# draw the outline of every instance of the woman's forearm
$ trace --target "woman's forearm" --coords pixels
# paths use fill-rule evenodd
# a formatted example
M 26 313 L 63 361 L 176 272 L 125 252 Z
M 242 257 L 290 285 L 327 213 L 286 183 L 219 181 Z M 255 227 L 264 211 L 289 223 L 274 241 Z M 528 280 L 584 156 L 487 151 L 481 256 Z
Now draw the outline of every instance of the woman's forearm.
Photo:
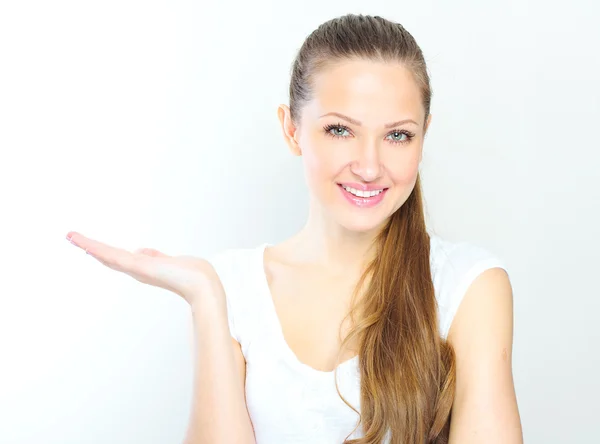
M 189 424 L 184 444 L 255 444 L 255 438 L 245 402 L 244 386 L 236 362 L 227 320 L 226 304 L 217 297 L 210 301 L 192 306 L 195 351 L 194 355 L 194 383 L 192 407 Z

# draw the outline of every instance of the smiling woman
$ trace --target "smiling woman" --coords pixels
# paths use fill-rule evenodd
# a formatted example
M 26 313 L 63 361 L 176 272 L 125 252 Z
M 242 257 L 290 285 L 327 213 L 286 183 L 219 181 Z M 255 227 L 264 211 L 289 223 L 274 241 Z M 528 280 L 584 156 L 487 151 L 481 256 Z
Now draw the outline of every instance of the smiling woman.
M 348 14 L 325 22 L 307 37 L 294 62 L 289 91 L 289 105 L 282 104 L 277 110 L 283 136 L 291 153 L 302 160 L 310 197 L 309 216 L 301 230 L 279 244 L 226 250 L 207 261 L 184 257 L 174 258 L 149 249 L 131 254 L 76 235 L 72 238 L 83 248 L 89 248 L 105 265 L 180 294 L 192 305 L 198 341 L 194 402 L 187 438 L 187 443 L 326 443 L 365 444 L 386 443 L 519 444 L 523 440 L 512 375 L 512 291 L 505 265 L 496 255 L 474 244 L 451 242 L 429 233 L 425 223 L 419 171 L 426 134 L 431 123 L 431 87 L 423 54 L 412 35 L 401 25 L 380 17 Z
M 227 294 L 230 330 L 243 362 L 246 400 L 257 443 L 313 442 L 358 444 L 377 443 L 522 443 L 522 434 L 512 377 L 512 291 L 503 262 L 490 252 L 470 243 L 453 243 L 428 233 L 424 218 L 419 175 L 425 135 L 431 123 L 431 89 L 423 54 L 411 34 L 402 26 L 377 16 L 347 15 L 323 23 L 305 40 L 293 64 L 289 105 L 280 105 L 278 113 L 283 135 L 291 153 L 302 160 L 310 197 L 309 217 L 301 231 L 277 245 L 262 244 L 256 249 L 231 249 L 212 259 Z

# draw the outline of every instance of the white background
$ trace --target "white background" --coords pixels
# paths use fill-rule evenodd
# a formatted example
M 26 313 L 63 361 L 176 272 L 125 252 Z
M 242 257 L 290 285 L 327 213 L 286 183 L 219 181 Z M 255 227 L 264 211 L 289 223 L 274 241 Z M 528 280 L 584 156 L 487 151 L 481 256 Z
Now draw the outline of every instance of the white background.
M 191 402 L 192 366 L 191 318 L 187 304 L 175 295 L 140 283 L 105 267 L 64 239 L 71 229 L 123 248 L 153 247 L 171 254 L 210 255 L 227 247 L 251 247 L 263 242 L 279 242 L 304 224 L 308 200 L 300 159 L 288 154 L 275 113 L 278 105 L 286 102 L 291 63 L 304 38 L 323 21 L 350 12 L 383 16 L 404 24 L 422 47 L 432 76 L 433 120 L 426 140 L 422 174 L 431 228 L 451 240 L 468 240 L 495 251 L 509 266 L 515 297 L 514 375 L 526 443 L 588 443 L 598 438 L 600 289 L 598 282 L 600 218 L 599 70 L 598 2 L 522 1 L 318 1 L 202 2 L 166 0 L 59 1 L 6 1 L 0 9 L 0 444 L 70 444 L 181 443 Z

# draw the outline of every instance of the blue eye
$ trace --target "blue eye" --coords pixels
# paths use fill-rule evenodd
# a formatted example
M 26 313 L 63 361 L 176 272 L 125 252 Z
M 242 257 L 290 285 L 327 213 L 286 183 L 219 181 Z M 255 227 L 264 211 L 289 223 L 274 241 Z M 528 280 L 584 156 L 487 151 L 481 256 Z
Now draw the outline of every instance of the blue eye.
M 325 134 L 334 138 L 348 138 L 343 132 L 349 132 L 349 128 L 341 123 L 336 124 L 332 124 L 324 127 Z M 390 136 L 398 135 L 396 137 L 406 136 L 403 140 L 393 139 L 395 138 L 389 139 L 392 144 L 405 144 L 410 142 L 415 135 L 415 134 L 409 131 L 405 130 L 394 130 L 387 135 Z
M 395 131 L 389 135 L 398 134 L 398 137 L 405 136 L 406 136 L 409 141 L 410 139 L 406 133 L 405 132 Z M 406 138 L 405 140 L 399 140 L 395 139 L 397 140 L 392 140 L 393 142 L 398 143 L 404 143 L 406 142 Z
M 349 131 L 349 130 L 345 125 L 339 124 L 331 124 L 333 125 L 328 125 L 324 127 L 326 134 L 335 138 L 344 138 L 347 136 L 342 135 L 344 131 L 350 132 Z M 331 131 L 334 130 L 333 132 Z
M 343 137 L 340 133 L 339 135 L 339 130 L 345 131 L 349 131 L 348 130 L 346 127 L 338 125 L 330 125 L 330 127 L 326 128 L 327 132 L 332 135 L 335 136 L 339 137 Z M 335 130 L 335 133 L 331 133 L 331 130 Z

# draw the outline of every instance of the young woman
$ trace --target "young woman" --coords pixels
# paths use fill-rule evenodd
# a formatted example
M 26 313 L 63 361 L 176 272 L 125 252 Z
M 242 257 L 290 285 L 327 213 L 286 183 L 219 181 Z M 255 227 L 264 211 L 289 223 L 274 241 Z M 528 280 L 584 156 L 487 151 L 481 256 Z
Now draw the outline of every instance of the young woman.
M 512 290 L 503 262 L 488 251 L 471 243 L 452 243 L 428 232 L 425 225 L 419 176 L 425 135 L 431 123 L 431 89 L 423 54 L 411 34 L 400 25 L 376 16 L 347 15 L 323 23 L 306 39 L 293 65 L 289 102 L 278 109 L 283 135 L 291 152 L 303 160 L 310 197 L 308 220 L 299 233 L 276 245 L 262 244 L 255 248 L 226 250 L 209 261 L 186 256 L 172 257 L 148 248 L 129 253 L 71 232 L 67 238 L 109 267 L 129 274 L 141 282 L 165 288 L 187 299 L 192 309 L 197 344 L 194 405 L 186 442 L 282 444 L 394 443 L 517 444 L 523 440 L 511 369 L 512 337 Z

